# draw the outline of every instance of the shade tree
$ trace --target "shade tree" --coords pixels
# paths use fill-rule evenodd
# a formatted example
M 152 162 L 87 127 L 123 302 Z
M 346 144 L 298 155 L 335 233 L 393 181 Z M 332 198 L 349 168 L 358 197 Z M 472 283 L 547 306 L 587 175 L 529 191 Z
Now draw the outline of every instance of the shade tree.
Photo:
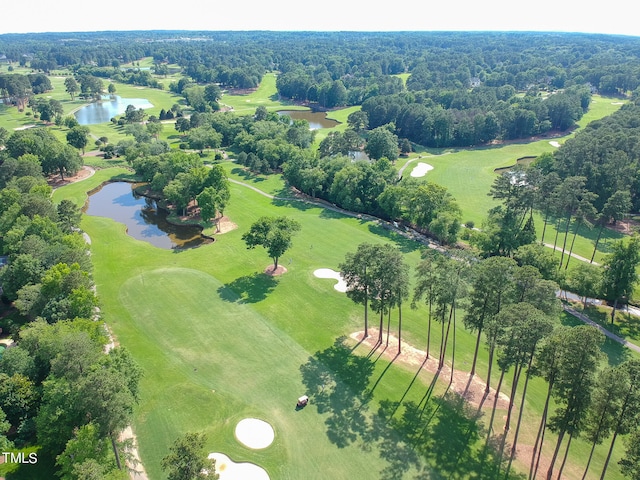
M 169 449 L 169 453 L 162 459 L 161 465 L 164 472 L 166 472 L 168 480 L 201 480 L 208 479 L 217 480 L 220 476 L 216 473 L 215 460 L 208 458 L 204 449 L 207 439 L 206 435 L 201 433 L 185 433 L 174 441 Z
M 258 246 L 264 247 L 273 261 L 273 271 L 277 271 L 279 258 L 291 247 L 293 237 L 301 227 L 300 223 L 285 216 L 277 217 L 273 217 L 263 216 L 251 225 L 250 229 L 242 235 L 242 240 L 246 243 L 248 249 L 252 249 Z

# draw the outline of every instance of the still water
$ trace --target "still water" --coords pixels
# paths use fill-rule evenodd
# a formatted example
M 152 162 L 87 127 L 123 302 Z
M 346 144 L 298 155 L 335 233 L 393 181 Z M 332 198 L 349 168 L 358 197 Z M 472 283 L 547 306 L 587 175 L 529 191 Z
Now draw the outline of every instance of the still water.
M 340 124 L 340 122 L 326 118 L 326 112 L 314 112 L 309 110 L 303 111 L 292 111 L 284 110 L 276 112 L 281 115 L 288 115 L 293 120 L 306 120 L 309 124 L 311 130 L 314 130 L 324 128 L 332 128 Z
M 112 118 L 125 112 L 128 105 L 132 105 L 137 109 L 141 108 L 144 109 L 152 108 L 153 106 L 147 99 L 139 98 L 123 98 L 116 95 L 103 97 L 101 101 L 95 102 L 80 108 L 75 114 L 76 119 L 80 125 L 89 125 L 109 122 Z
M 134 238 L 148 242 L 157 247 L 167 249 L 178 249 L 193 248 L 212 241 L 202 236 L 200 227 L 191 226 L 179 226 L 168 223 L 166 219 L 168 214 L 166 210 L 158 208 L 155 201 L 135 194 L 133 190 L 135 184 L 123 182 L 107 183 L 94 193 L 90 195 L 88 205 L 85 211 L 88 215 L 105 217 L 110 218 L 125 225 L 127 229 L 127 234 Z

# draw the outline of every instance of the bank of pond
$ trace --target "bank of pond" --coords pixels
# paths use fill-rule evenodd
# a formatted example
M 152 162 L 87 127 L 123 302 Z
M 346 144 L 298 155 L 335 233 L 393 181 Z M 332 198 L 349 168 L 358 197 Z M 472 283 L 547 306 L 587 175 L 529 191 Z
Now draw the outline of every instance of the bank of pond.
M 125 98 L 115 95 L 103 96 L 101 100 L 89 104 L 84 106 L 75 112 L 75 117 L 80 125 L 94 125 L 108 122 L 114 117 L 124 114 L 129 105 L 133 105 L 136 110 L 141 108 L 146 109 L 153 108 L 154 105 L 144 98 Z
M 136 189 L 140 184 L 119 181 L 106 183 L 90 192 L 84 211 L 88 215 L 110 218 L 125 225 L 127 234 L 133 238 L 147 242 L 159 248 L 168 249 L 184 249 L 197 247 L 213 242 L 212 238 L 202 234 L 202 227 L 195 225 L 177 225 L 168 220 L 170 212 L 159 206 L 157 201 L 136 193 Z

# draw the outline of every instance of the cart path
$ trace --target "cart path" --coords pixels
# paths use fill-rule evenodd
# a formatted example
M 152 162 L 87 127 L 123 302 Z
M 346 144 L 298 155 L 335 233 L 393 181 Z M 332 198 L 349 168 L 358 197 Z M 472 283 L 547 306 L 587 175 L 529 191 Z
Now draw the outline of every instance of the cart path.
M 297 201 L 311 204 L 353 217 L 364 218 L 375 221 L 383 222 L 376 217 L 368 215 L 348 211 L 316 199 L 314 200 L 302 198 L 290 197 L 280 197 L 265 192 L 253 186 L 243 182 L 232 179 L 228 179 L 233 183 L 250 189 L 261 195 L 274 200 Z M 601 326 L 573 308 L 567 305 L 563 305 L 563 309 L 568 313 L 582 321 L 597 328 L 601 331 L 609 338 L 639 353 L 640 353 L 640 346 L 626 340 Z M 428 240 L 427 243 L 417 238 L 413 240 L 420 241 L 431 248 L 440 250 L 444 250 L 443 247 L 436 245 Z M 402 235 L 407 236 L 405 232 L 389 223 L 388 227 Z M 576 254 L 572 253 L 571 256 L 577 259 L 586 262 L 590 260 Z M 553 244 L 544 244 L 546 247 L 553 248 Z M 593 265 L 600 265 L 593 261 Z
M 586 324 L 593 326 L 602 332 L 606 336 L 611 339 L 639 353 L 640 353 L 640 346 L 628 341 L 625 339 L 613 333 L 592 320 L 585 315 L 579 312 L 570 306 L 563 303 L 563 309 L 568 313 L 577 318 Z
M 600 264 L 596 262 L 591 262 L 590 259 L 581 256 L 574 253 L 573 252 L 569 254 L 569 253 L 565 251 L 565 255 L 569 255 L 574 258 L 576 258 L 576 259 L 587 263 L 591 263 L 592 265 L 599 266 Z M 543 245 L 546 247 L 553 249 L 556 251 L 562 251 L 562 248 L 559 246 L 555 246 L 555 249 L 553 244 L 544 243 Z

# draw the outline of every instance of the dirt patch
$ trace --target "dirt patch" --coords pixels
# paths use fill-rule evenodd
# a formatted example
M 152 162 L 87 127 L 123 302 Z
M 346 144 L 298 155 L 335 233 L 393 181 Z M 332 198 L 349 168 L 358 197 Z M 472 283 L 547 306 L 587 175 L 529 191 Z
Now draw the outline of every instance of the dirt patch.
M 59 174 L 49 176 L 47 179 L 48 186 L 49 185 L 55 189 L 65 185 L 86 179 L 93 175 L 96 171 L 91 167 L 87 166 L 83 166 L 74 176 L 69 176 L 62 179 Z
M 370 328 L 368 337 L 363 340 L 363 331 L 356 332 L 350 335 L 351 338 L 369 347 L 375 352 L 381 353 L 384 357 L 395 362 L 413 367 L 419 367 L 433 374 L 438 373 L 438 359 L 432 355 L 426 360 L 426 352 L 418 349 L 402 340 L 401 345 L 401 354 L 397 355 L 398 338 L 390 334 L 389 338 L 389 346 L 385 348 L 387 335 L 383 335 L 383 344 L 376 346 L 378 338 L 378 330 Z M 450 378 L 454 378 L 449 389 L 461 396 L 473 406 L 479 407 L 482 402 L 483 408 L 492 409 L 495 397 L 495 389 L 491 388 L 485 398 L 486 383 L 475 374 L 471 379 L 469 373 L 454 369 L 452 376 L 450 365 L 445 363 L 440 371 L 439 380 L 448 384 Z M 501 392 L 498 398 L 497 409 L 508 409 L 509 397 Z M 518 406 L 513 406 L 515 411 Z
M 217 227 L 216 234 L 223 234 L 229 232 L 238 228 L 238 226 L 227 217 L 224 216 L 217 219 Z
M 282 275 L 287 272 L 287 270 L 284 266 L 280 265 L 276 268 L 275 269 L 273 264 L 272 264 L 265 268 L 264 273 L 270 276 L 277 276 Z
M 631 235 L 635 231 L 640 230 L 640 223 L 636 220 L 628 219 L 617 221 L 615 224 L 611 223 L 607 224 L 606 228 L 617 232 L 622 234 Z

